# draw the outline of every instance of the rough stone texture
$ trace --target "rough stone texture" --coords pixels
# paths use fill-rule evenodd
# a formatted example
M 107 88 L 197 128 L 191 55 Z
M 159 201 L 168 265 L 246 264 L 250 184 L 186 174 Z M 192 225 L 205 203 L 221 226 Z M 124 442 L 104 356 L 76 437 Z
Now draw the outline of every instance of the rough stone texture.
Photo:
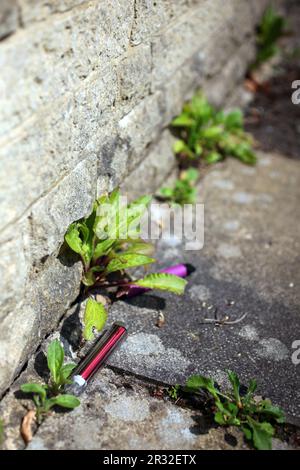
M 156 189 L 168 175 L 174 164 L 167 143 L 171 138 L 164 129 L 180 110 L 183 103 L 199 85 L 208 89 L 224 82 L 222 75 L 226 63 L 226 82 L 216 99 L 219 103 L 229 96 L 253 55 L 253 30 L 266 3 L 259 0 L 246 1 L 196 0 L 163 1 L 125 0 L 56 0 L 52 2 L 27 0 L 1 2 L 0 59 L 0 117 L 1 205 L 0 262 L 2 283 L 0 324 L 1 328 L 0 393 L 4 392 L 43 336 L 51 330 L 77 295 L 79 286 L 80 264 L 65 266 L 56 258 L 63 241 L 63 235 L 69 223 L 89 213 L 94 196 L 126 180 L 123 187 L 130 188 L 134 179 L 138 182 L 132 193 L 140 192 L 145 171 L 149 175 L 147 191 Z M 57 295 L 57 287 L 64 281 L 68 288 Z M 46 283 L 49 266 L 54 287 Z M 165 157 L 161 171 L 157 171 L 159 159 Z
M 155 292 L 123 302 L 114 303 L 110 311 L 110 319 L 123 321 L 128 325 L 130 336 L 110 361 L 113 366 L 135 374 L 166 383 L 184 383 L 189 374 L 198 373 L 212 375 L 222 386 L 226 386 L 225 368 L 237 370 L 245 384 L 252 377 L 256 377 L 259 383 L 259 393 L 268 396 L 284 408 L 287 414 L 300 421 L 299 369 L 292 362 L 292 343 L 299 338 L 299 262 L 298 258 L 299 246 L 299 206 L 300 170 L 299 163 L 275 156 L 261 154 L 257 168 L 250 168 L 232 160 L 222 167 L 213 169 L 201 182 L 199 198 L 205 202 L 205 247 L 199 252 L 184 251 L 184 244 L 173 241 L 160 241 L 158 255 L 159 265 L 163 267 L 185 261 L 193 264 L 198 269 L 192 275 L 185 295 L 174 302 L 174 296 Z M 246 317 L 240 324 L 219 326 L 204 322 L 206 318 L 214 319 L 215 312 L 221 320 L 227 315 L 232 320 L 236 320 L 246 313 Z M 166 322 L 163 328 L 157 328 L 156 324 L 159 312 L 163 312 Z
M 148 193 L 154 193 L 160 185 L 164 184 L 172 169 L 175 169 L 176 165 L 172 148 L 175 139 L 167 129 L 162 134 L 159 142 L 155 144 L 145 160 L 142 161 L 137 167 L 124 181 L 121 187 L 122 192 L 132 198 L 136 198 L 145 193 L 145 177 L 147 180 L 147 189 Z
M 237 449 L 248 449 L 241 434 L 230 428 L 227 433 L 224 429 L 209 428 L 200 412 L 174 406 L 170 401 L 159 400 L 150 396 L 149 391 L 139 384 L 125 378 L 119 377 L 106 369 L 94 380 L 89 389 L 81 398 L 81 406 L 72 412 L 49 417 L 39 429 L 33 440 L 27 448 L 28 450 L 47 449 L 104 449 L 128 449 L 220 449 L 227 450 L 235 448 L 224 439 L 226 434 L 233 434 Z
M 126 322 L 129 334 L 128 338 L 109 360 L 114 372 L 106 368 L 96 374 L 81 398 L 81 407 L 71 412 L 52 413 L 37 430 L 28 449 L 233 449 L 247 449 L 241 433 L 235 429 L 215 428 L 212 422 L 198 408 L 181 408 L 168 399 L 159 399 L 155 393 L 157 386 L 184 382 L 191 373 L 212 375 L 224 391 L 229 386 L 225 371 L 227 367 L 236 370 L 245 386 L 252 377 L 257 378 L 259 386 L 257 393 L 270 398 L 285 410 L 289 422 L 300 423 L 299 367 L 292 364 L 292 342 L 298 339 L 299 323 L 299 272 L 296 254 L 299 250 L 299 241 L 296 236 L 299 230 L 299 194 L 300 164 L 276 155 L 260 154 L 257 167 L 248 167 L 232 160 L 213 168 L 202 180 L 199 186 L 199 201 L 205 201 L 206 238 L 203 250 L 196 252 L 184 251 L 184 244 L 173 239 L 159 242 L 158 263 L 161 268 L 182 261 L 192 263 L 197 269 L 190 277 L 186 294 L 180 299 L 172 295 L 154 292 L 126 301 L 115 302 L 109 310 L 109 323 L 115 320 Z M 66 360 L 80 361 L 90 344 L 81 347 L 81 322 L 84 306 L 75 304 L 61 320 L 58 330 L 46 339 L 0 404 L 0 415 L 4 422 L 5 436 L 4 449 L 19 449 L 25 447 L 19 432 L 21 419 L 33 403 L 17 391 L 23 382 L 47 380 L 45 353 L 49 342 L 59 337 L 65 348 Z M 49 300 L 56 298 L 56 304 L 52 305 L 55 316 L 69 289 L 64 283 L 57 285 Z M 244 312 L 248 316 L 242 321 L 233 325 L 217 325 L 204 323 L 206 318 L 213 319 L 215 314 L 222 320 L 226 315 L 231 320 L 239 319 Z M 284 442 L 276 438 L 273 442 L 273 449 L 291 449 L 297 442 L 296 434 Z M 45 263 L 45 278 L 54 289 L 55 273 L 48 259 Z M 39 301 L 45 314 L 49 309 L 47 296 L 42 296 Z M 162 311 L 166 321 L 163 327 L 156 327 L 157 317 Z M 37 293 L 45 289 L 35 288 Z
M 18 25 L 18 19 L 17 0 L 2 0 L 0 6 L 0 40 L 4 38 L 13 33 L 16 29 Z

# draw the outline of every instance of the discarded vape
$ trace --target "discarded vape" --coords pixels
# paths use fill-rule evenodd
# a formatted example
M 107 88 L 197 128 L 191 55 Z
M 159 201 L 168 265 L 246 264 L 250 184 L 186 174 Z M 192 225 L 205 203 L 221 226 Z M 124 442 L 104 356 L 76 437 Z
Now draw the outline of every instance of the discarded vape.
M 72 377 L 73 383 L 66 387 L 67 392 L 76 395 L 78 395 L 82 393 L 91 377 L 95 374 L 104 363 L 113 351 L 121 342 L 121 340 L 125 339 L 127 332 L 126 328 L 122 325 L 115 323 L 97 342 L 85 358 L 74 371 Z

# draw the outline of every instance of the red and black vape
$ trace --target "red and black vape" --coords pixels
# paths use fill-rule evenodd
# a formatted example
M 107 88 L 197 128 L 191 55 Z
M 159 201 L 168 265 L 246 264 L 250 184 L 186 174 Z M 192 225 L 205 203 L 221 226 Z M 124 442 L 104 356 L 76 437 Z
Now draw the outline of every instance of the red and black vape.
M 73 383 L 67 387 L 67 391 L 76 395 L 82 393 L 91 377 L 98 371 L 108 358 L 110 355 L 126 336 L 127 332 L 126 328 L 120 324 L 114 323 L 110 329 L 99 339 L 85 358 L 74 371 L 72 375 Z

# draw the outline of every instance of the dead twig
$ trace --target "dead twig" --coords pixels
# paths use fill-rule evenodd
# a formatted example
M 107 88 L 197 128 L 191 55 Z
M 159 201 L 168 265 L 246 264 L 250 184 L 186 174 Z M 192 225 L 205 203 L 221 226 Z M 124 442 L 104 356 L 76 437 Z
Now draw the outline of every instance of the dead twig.
M 207 323 L 211 323 L 219 326 L 226 325 L 232 325 L 237 324 L 244 320 L 248 314 L 248 313 L 249 312 L 245 313 L 238 318 L 234 320 L 230 320 L 230 317 L 226 315 L 224 318 L 218 318 L 217 315 L 217 308 L 214 313 L 215 313 L 215 318 L 208 318 L 204 319 L 204 322 Z

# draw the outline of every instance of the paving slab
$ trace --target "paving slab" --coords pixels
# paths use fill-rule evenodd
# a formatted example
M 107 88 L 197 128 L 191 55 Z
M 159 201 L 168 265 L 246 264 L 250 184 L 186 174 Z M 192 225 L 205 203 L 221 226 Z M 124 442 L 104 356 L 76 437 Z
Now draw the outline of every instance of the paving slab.
M 299 367 L 292 363 L 292 343 L 299 338 L 299 286 L 300 280 L 298 264 L 300 215 L 298 202 L 300 193 L 300 163 L 279 156 L 262 154 L 258 166 L 254 168 L 244 166 L 233 160 L 212 169 L 202 180 L 199 186 L 199 201 L 205 202 L 205 247 L 197 252 L 186 251 L 184 243 L 173 239 L 158 242 L 158 268 L 181 262 L 190 262 L 197 269 L 190 277 L 185 296 L 179 297 L 167 293 L 151 292 L 127 301 L 117 301 L 109 309 L 109 324 L 117 320 L 126 322 L 129 332 L 128 338 L 110 360 L 109 367 L 97 374 L 81 398 L 81 406 L 71 412 L 51 413 L 37 431 L 28 449 L 217 449 L 248 448 L 238 430 L 217 428 L 207 421 L 199 409 L 181 408 L 168 399 L 160 399 L 153 393 L 157 382 L 165 384 L 183 383 L 193 373 L 209 374 L 224 388 L 228 387 L 225 371 L 228 367 L 238 372 L 244 384 L 254 376 L 259 382 L 258 394 L 269 397 L 284 408 L 291 422 L 299 423 L 300 411 Z M 25 448 L 20 433 L 21 419 L 33 403 L 18 393 L 19 385 L 29 380 L 46 380 L 45 352 L 48 343 L 58 336 L 64 344 L 66 356 L 79 361 L 88 346 L 81 348 L 81 329 L 79 323 L 84 306 L 75 305 L 62 321 L 59 330 L 47 338 L 0 404 L 0 414 L 4 420 L 6 449 Z M 245 319 L 233 325 L 218 325 L 207 323 L 207 319 L 228 317 L 231 322 L 246 314 Z M 287 448 L 287 443 L 274 439 L 273 448 Z M 157 325 L 157 319 L 162 312 L 166 322 L 160 329 Z
M 259 394 L 270 397 L 275 403 L 282 406 L 291 419 L 297 421 L 300 416 L 300 366 L 292 363 L 292 343 L 300 338 L 300 318 L 299 314 L 300 298 L 299 240 L 300 218 L 300 162 L 291 161 L 277 155 L 261 154 L 258 165 L 252 168 L 233 160 L 211 171 L 200 183 L 199 199 L 205 203 L 205 239 L 204 248 L 197 252 L 186 251 L 181 243 L 162 241 L 159 245 L 157 258 L 161 267 L 183 262 L 192 263 L 197 269 L 190 277 L 188 287 L 184 296 L 180 297 L 165 293 L 151 292 L 124 302 L 120 301 L 113 304 L 109 314 L 110 320 L 123 320 L 129 328 L 129 338 L 109 361 L 112 366 L 135 375 L 170 384 L 184 383 L 189 375 L 199 373 L 212 376 L 223 386 L 227 385 L 225 370 L 229 368 L 237 371 L 245 385 L 250 378 L 255 377 L 259 383 Z M 205 322 L 207 318 L 228 316 L 230 320 L 237 320 L 246 313 L 244 320 L 236 324 L 219 326 Z M 165 324 L 161 329 L 156 326 L 160 311 L 165 316 Z
M 207 424 L 199 411 L 181 408 L 168 401 L 152 397 L 147 388 L 129 378 L 114 374 L 111 370 L 105 369 L 91 383 L 88 390 L 81 396 L 81 406 L 71 412 L 54 414 L 46 419 L 27 448 L 31 450 L 66 449 L 97 449 L 108 450 L 121 449 L 125 450 L 140 449 L 237 449 L 249 449 L 242 436 L 238 430 L 232 429 L 225 430 Z

